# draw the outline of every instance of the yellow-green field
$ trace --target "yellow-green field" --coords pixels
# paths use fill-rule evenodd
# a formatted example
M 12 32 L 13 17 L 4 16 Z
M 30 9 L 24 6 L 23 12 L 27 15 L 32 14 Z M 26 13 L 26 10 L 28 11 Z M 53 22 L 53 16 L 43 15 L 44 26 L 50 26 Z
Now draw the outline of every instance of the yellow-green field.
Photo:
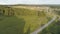
M 28 31 L 28 29 L 30 29 L 30 32 L 33 32 L 35 30 L 40 27 L 42 26 L 45 24 L 51 19 L 51 16 L 48 16 L 48 14 L 45 13 L 44 11 L 39 11 L 39 10 L 31 10 L 31 9 L 25 9 L 25 8 L 10 8 L 10 9 L 7 8 L 6 9 L 4 8 L 6 10 L 6 13 L 8 15 L 8 10 L 11 10 L 12 9 L 14 11 L 15 14 L 13 18 L 12 16 L 6 16 L 6 19 L 4 19 L 0 22 L 1 24 L 6 23 L 4 25 L 6 25 L 7 24 L 7 27 L 11 26 L 11 29 L 14 29 L 15 27 L 16 26 L 16 30 L 15 30 L 16 33 L 15 34 L 18 33 L 21 34 L 21 32 L 24 34 L 25 33 Z M 9 31 L 10 32 L 10 30 L 8 30 L 6 32 Z M 3 27 L 6 27 L 6 26 L 3 26 Z M 2 31 L 3 32 L 4 31 L 5 32 L 5 30 Z M 16 30 L 18 31 L 16 32 Z M 13 34 L 14 32 L 12 33 Z M 16 22 L 14 23 L 14 22 Z M 12 24 L 12 26 L 11 25 Z M 16 25 L 16 24 L 18 24 Z M 11 11 L 12 12 L 12 11 Z M 19 20 L 20 19 L 20 20 Z M 21 20 L 22 20 L 22 21 Z M 9 23 L 10 23 L 10 24 Z M 9 24 L 9 25 L 8 24 Z M 12 27 L 13 26 L 13 27 Z M 2 28 L 1 28 L 2 29 Z M 11 30 L 12 31 L 12 30 Z M 14 30 L 13 31 L 14 31 Z
M 25 21 L 26 22 L 25 25 L 24 31 L 26 32 L 29 26 L 31 30 L 31 32 L 42 26 L 43 24 L 47 23 L 49 19 L 47 18 L 46 13 L 42 12 L 41 11 L 38 17 L 38 11 L 32 10 L 21 8 L 20 9 L 16 8 L 14 9 L 16 13 L 16 16 L 19 18 L 23 18 Z

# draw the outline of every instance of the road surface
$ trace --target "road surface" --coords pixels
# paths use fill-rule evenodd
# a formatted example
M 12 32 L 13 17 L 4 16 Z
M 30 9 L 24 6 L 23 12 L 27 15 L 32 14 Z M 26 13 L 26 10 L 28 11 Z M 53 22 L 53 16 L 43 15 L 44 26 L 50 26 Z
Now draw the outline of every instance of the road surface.
M 54 16 L 50 21 L 43 26 L 31 33 L 32 34 L 37 34 L 47 27 L 49 25 L 52 23 L 53 23 L 53 21 L 58 17 Z

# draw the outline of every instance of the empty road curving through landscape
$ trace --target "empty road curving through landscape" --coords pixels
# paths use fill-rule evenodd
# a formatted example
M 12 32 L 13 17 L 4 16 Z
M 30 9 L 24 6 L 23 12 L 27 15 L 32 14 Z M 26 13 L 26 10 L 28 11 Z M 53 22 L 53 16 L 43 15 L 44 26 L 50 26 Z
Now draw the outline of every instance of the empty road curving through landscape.
M 43 26 L 31 33 L 32 34 L 38 34 L 40 32 L 52 23 L 54 22 L 52 21 L 55 21 L 57 17 L 55 15 L 50 21 Z

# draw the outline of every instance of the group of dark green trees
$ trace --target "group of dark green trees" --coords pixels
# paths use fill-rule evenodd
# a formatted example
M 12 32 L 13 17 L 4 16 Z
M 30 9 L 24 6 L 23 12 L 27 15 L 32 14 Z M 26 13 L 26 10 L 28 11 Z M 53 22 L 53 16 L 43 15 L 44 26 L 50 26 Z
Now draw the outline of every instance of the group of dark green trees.
M 13 16 L 15 13 L 13 9 L 9 7 L 3 7 L 5 8 L 0 8 L 0 15 L 2 15 Z

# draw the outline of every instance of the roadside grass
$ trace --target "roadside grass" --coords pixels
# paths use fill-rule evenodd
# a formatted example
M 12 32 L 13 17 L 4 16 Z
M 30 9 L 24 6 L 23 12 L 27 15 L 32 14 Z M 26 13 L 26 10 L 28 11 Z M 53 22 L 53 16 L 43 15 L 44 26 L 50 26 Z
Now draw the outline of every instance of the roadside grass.
M 44 24 L 48 22 L 48 19 L 46 17 L 42 18 L 40 18 L 36 16 L 21 16 L 23 19 L 24 17 L 24 19 L 26 23 L 25 22 L 25 27 L 24 32 L 25 30 L 25 33 L 28 28 L 30 25 L 30 28 L 31 32 L 32 32 L 43 25 Z M 19 16 L 18 17 L 19 19 Z
M 58 21 L 55 21 L 50 25 L 41 32 L 37 34 L 60 34 L 60 20 L 56 20 Z

